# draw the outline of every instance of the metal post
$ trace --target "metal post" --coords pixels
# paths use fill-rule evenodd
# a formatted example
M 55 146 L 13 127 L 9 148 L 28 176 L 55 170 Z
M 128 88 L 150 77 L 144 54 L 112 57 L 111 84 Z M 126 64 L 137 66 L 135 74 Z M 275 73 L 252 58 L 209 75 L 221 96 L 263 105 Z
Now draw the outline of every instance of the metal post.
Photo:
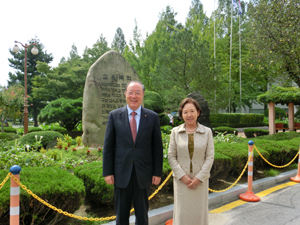
M 25 45 L 25 56 L 24 73 L 25 73 L 24 78 L 24 86 L 25 90 L 24 103 L 24 134 L 27 134 L 28 132 L 28 113 L 27 96 L 27 49 L 28 47 L 26 43 Z

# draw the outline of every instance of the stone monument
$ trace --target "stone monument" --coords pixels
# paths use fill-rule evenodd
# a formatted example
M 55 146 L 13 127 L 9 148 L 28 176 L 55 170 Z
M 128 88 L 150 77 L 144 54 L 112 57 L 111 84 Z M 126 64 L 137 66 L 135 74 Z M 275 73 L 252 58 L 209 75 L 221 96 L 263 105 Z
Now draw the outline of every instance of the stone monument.
M 115 109 L 122 107 L 126 105 L 126 101 L 124 93 L 127 83 L 134 80 L 136 81 L 140 81 L 139 77 L 134 69 L 121 54 L 116 51 L 111 50 L 102 55 L 90 68 L 87 75 L 84 89 L 83 100 L 83 111 L 82 116 L 83 132 L 82 141 L 84 146 L 95 147 L 103 146 L 105 133 L 109 112 Z
M 193 92 L 189 94 L 188 93 L 187 97 L 195 99 L 199 104 L 201 109 L 202 109 L 202 113 L 198 120 L 199 123 L 210 128 L 211 128 L 210 118 L 210 111 L 209 106 L 207 102 L 202 95 L 197 92 Z

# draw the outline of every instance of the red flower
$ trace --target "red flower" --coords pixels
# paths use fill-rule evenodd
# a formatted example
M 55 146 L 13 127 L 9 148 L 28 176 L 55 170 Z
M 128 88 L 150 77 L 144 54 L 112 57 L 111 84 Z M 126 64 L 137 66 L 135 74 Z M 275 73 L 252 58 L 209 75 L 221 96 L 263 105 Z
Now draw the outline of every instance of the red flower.
M 65 147 L 65 151 L 66 150 L 69 148 Z
M 75 148 L 73 148 L 72 151 L 77 151 L 77 149 Z
M 98 147 L 98 151 L 101 151 L 103 149 L 99 148 Z
M 88 155 L 90 152 L 90 150 L 88 150 L 87 153 Z

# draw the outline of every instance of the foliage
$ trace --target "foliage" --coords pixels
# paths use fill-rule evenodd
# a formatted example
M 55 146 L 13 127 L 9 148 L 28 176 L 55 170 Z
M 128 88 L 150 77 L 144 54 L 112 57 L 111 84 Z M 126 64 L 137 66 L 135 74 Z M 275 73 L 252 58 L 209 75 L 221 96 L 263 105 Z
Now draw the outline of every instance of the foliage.
M 286 112 L 282 109 L 278 107 L 275 107 L 275 119 L 280 119 L 286 116 Z M 269 115 L 269 110 L 268 108 L 264 111 L 264 114 L 267 118 Z
M 126 43 L 123 31 L 122 30 L 120 27 L 118 27 L 115 34 L 114 38 L 111 44 L 111 49 L 115 50 L 122 54 L 123 54 L 126 46 Z
M 68 172 L 58 168 L 51 168 L 53 167 L 43 168 L 26 167 L 21 169 L 20 182 L 42 199 L 48 201 L 46 202 L 60 209 L 69 213 L 73 213 L 78 209 L 85 194 L 84 186 L 82 181 Z M 66 224 L 68 217 L 53 210 L 49 210 L 48 206 L 47 206 L 30 196 L 27 192 L 20 188 L 20 220 L 25 224 L 55 224 L 62 223 Z M 0 219 L 3 224 L 9 224 L 9 185 L 7 184 L 1 189 L 0 196 L 0 205 L 2 206 L 0 210 Z M 3 180 L 9 171 L 7 170 L 0 170 L 0 180 Z
M 166 134 L 170 134 L 173 127 L 169 125 L 164 125 L 166 126 L 160 126 L 161 132 Z
M 4 127 L 4 132 L 9 133 L 17 133 L 17 129 L 12 127 Z
M 258 139 L 264 139 L 272 141 L 277 141 L 290 140 L 295 138 L 300 137 L 300 133 L 292 131 L 288 131 L 290 132 L 281 132 L 270 135 L 259 137 L 255 138 Z
M 300 56 L 300 52 L 298 38 L 300 30 L 300 19 L 298 15 L 300 14 L 299 1 L 277 1 L 255 0 L 249 4 L 249 15 L 252 19 L 253 23 L 253 27 L 251 37 L 254 49 L 253 50 L 258 59 L 260 67 L 275 67 L 275 70 L 271 71 L 273 76 L 279 76 L 288 80 L 293 81 L 300 87 L 300 64 L 299 60 Z
M 104 204 L 106 205 L 113 204 L 114 200 L 114 187 L 111 185 L 106 184 L 104 177 L 102 175 L 102 162 L 92 162 L 76 167 L 74 170 L 74 174 L 78 177 L 83 180 L 86 190 L 86 198 L 93 203 L 97 204 L 98 205 Z
M 268 170 L 265 170 L 264 172 L 265 176 L 270 177 L 277 176 L 280 172 L 278 170 L 270 168 L 272 169 Z
M 285 104 L 293 103 L 296 105 L 300 105 L 300 88 L 294 87 L 280 87 L 276 86 L 278 87 L 274 87 L 270 90 L 265 93 L 258 96 L 257 99 L 258 101 L 263 103 L 267 103 L 271 102 L 279 104 L 279 103 L 284 105 Z
M 43 130 L 39 127 L 28 127 L 28 133 L 32 132 L 36 132 L 41 131 Z
M 1 125 L 1 130 L 2 134 L 4 131 L 4 124 L 5 120 L 12 118 L 14 118 L 14 119 L 20 114 L 20 110 L 24 103 L 24 98 L 23 94 L 24 92 L 24 88 L 20 85 L 15 85 L 8 88 L 1 86 L 0 87 L 0 119 L 2 126 Z
M 7 133 L 3 132 L 5 133 L 0 133 L 0 139 L 2 140 L 11 141 L 19 138 L 20 136 L 16 134 L 12 133 Z
M 48 123 L 52 123 L 57 122 L 61 125 L 60 126 L 65 128 L 69 131 L 72 131 L 79 124 L 82 119 L 82 98 L 74 99 L 67 99 L 61 98 L 50 102 L 44 109 L 42 109 L 38 119 L 40 123 L 46 122 Z
M 151 91 L 145 91 L 144 98 L 144 104 L 145 108 L 147 108 L 156 112 L 157 113 L 162 113 L 164 111 L 164 107 L 162 103 L 162 99 L 160 95 L 158 93 Z
M 259 126 L 264 125 L 263 120 L 264 122 L 264 116 L 263 114 L 245 113 L 214 113 L 210 114 L 210 119 L 212 126 L 223 126 L 240 127 L 255 126 Z
M 267 130 L 255 128 L 247 128 L 249 129 L 244 129 L 245 136 L 248 138 L 251 138 L 265 135 L 269 135 L 269 131 Z
M 47 65 L 52 62 L 53 58 L 52 53 L 48 54 L 44 49 L 43 45 L 38 38 L 33 38 L 29 41 L 29 45 L 35 43 L 37 48 L 39 52 L 36 56 L 31 53 L 32 46 L 29 47 L 27 53 L 27 93 L 29 98 L 28 103 L 29 107 L 28 108 L 29 113 L 34 119 L 34 126 L 38 126 L 37 121 L 37 117 L 41 108 L 45 107 L 44 106 L 43 98 L 41 98 L 32 94 L 34 85 L 33 80 L 37 77 L 43 76 L 40 72 L 38 72 L 36 68 L 38 61 L 42 62 Z M 24 87 L 24 76 L 25 50 L 21 47 L 19 53 L 14 53 L 10 48 L 10 52 L 13 57 L 8 59 L 11 67 L 14 69 L 15 73 L 9 73 L 9 78 L 8 83 L 9 87 L 16 84 L 20 84 Z M 53 90 L 53 86 L 47 90 L 50 94 Z
M 222 126 L 220 127 L 213 128 L 213 132 L 215 136 L 217 134 L 220 133 L 231 134 L 238 135 L 238 130 L 234 128 Z
M 168 115 L 164 113 L 160 113 L 159 115 L 158 113 L 160 125 L 163 126 L 171 124 L 170 123 L 170 119 Z
M 216 132 L 217 134 L 214 138 L 214 144 L 221 143 L 233 143 L 240 142 L 242 138 L 242 137 L 235 134 L 229 133 L 231 134 L 226 134 L 227 132 L 225 131 L 224 133 L 220 132 Z
M 105 38 L 102 33 L 99 38 L 93 46 L 94 47 L 90 48 L 86 47 L 83 54 L 83 61 L 87 63 L 88 67 L 87 69 L 94 63 L 105 53 L 111 49 L 108 47 L 106 38 Z M 88 69 L 84 75 L 84 80 L 88 71 Z
M 52 68 L 42 61 L 37 63 L 37 70 L 43 75 L 35 77 L 33 82 L 35 87 L 33 89 L 33 96 L 41 99 L 42 102 L 47 103 L 60 98 L 73 99 L 77 99 L 83 96 L 83 92 L 85 81 L 86 75 L 91 64 L 80 58 L 77 52 L 77 48 L 73 44 L 70 54 L 70 58 L 66 61 L 61 62 L 56 68 Z
M 54 131 L 42 131 L 40 132 L 35 132 L 29 133 L 25 135 L 18 140 L 21 144 L 27 145 L 34 146 L 36 142 L 36 138 L 39 139 L 40 139 L 41 135 L 43 137 L 41 143 L 45 149 L 48 143 L 54 140 L 56 140 L 57 137 L 59 137 L 63 138 L 63 135 L 58 132 Z
M 64 128 L 53 124 L 47 125 L 46 123 L 45 125 L 41 124 L 40 126 L 42 130 L 47 131 L 51 131 L 49 130 L 54 131 L 56 131 L 61 133 L 65 133 L 63 132 L 68 131 Z

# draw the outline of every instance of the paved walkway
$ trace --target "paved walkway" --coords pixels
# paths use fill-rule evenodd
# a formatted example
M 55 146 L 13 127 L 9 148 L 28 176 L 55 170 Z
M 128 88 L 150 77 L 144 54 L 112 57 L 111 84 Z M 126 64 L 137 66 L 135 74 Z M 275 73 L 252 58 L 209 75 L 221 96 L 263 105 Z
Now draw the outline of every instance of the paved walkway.
M 245 202 L 241 200 L 235 201 L 229 204 L 209 212 L 209 224 L 212 225 L 271 225 L 300 225 L 300 183 L 289 182 L 284 184 L 283 184 L 281 189 L 272 192 L 272 188 L 268 189 L 263 192 L 267 193 L 270 192 L 268 195 L 262 196 L 259 202 Z M 261 192 L 256 194 L 257 196 L 265 194 Z M 229 209 L 222 212 L 222 208 L 227 208 Z
M 285 172 L 275 177 L 269 177 L 254 181 L 253 182 L 253 192 L 260 197 L 260 202 L 246 202 L 239 199 L 239 195 L 245 193 L 248 188 L 247 184 L 238 185 L 222 193 L 213 193 L 209 194 L 209 225 L 293 225 L 300 224 L 300 183 L 290 182 L 290 177 L 297 175 L 297 170 L 293 170 L 291 171 Z M 164 225 L 166 221 L 172 218 L 173 210 L 173 205 L 169 205 L 161 208 L 149 211 L 149 225 Z M 130 225 L 134 225 L 134 216 L 131 216 L 130 221 Z M 114 225 L 116 221 L 111 221 L 108 225 Z

